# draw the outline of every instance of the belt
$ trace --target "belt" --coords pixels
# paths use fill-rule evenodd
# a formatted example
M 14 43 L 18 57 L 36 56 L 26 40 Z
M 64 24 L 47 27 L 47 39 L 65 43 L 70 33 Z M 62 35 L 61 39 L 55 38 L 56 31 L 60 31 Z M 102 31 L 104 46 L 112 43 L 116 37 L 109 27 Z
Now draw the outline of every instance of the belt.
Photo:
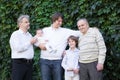
M 30 59 L 20 58 L 18 59 L 13 59 L 11 60 L 19 61 L 25 63 L 32 63 L 33 61 L 33 59 Z

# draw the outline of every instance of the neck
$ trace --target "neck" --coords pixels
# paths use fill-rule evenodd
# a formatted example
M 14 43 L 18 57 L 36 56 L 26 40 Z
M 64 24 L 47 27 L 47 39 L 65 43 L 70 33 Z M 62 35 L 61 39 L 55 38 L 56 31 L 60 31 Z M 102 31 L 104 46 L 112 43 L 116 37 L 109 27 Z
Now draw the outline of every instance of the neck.
M 86 31 L 86 32 L 83 33 L 84 36 L 87 32 L 89 28 L 89 26 Z
M 21 28 L 20 29 L 25 33 L 27 33 L 28 30 Z
M 72 50 L 73 50 L 76 48 L 74 47 L 69 48 Z
M 58 25 L 54 24 L 52 24 L 52 26 L 54 29 L 58 29 L 59 28 Z

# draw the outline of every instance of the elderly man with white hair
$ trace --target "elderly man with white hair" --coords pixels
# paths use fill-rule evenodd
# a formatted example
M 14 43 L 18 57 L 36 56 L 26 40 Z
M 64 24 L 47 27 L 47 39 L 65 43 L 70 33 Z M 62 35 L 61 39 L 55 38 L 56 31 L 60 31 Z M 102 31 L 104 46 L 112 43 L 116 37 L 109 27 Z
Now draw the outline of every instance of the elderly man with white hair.
M 106 48 L 103 37 L 102 36 L 102 35 L 98 29 L 94 27 L 94 28 L 89 27 L 89 23 L 88 23 L 87 19 L 83 18 L 84 19 L 79 19 L 77 23 L 78 28 L 82 34 L 79 38 L 79 46 L 78 44 L 80 51 L 79 55 L 80 59 L 79 57 L 80 67 L 80 80 L 102 80 L 102 72 L 104 65 L 104 63 L 106 55 Z

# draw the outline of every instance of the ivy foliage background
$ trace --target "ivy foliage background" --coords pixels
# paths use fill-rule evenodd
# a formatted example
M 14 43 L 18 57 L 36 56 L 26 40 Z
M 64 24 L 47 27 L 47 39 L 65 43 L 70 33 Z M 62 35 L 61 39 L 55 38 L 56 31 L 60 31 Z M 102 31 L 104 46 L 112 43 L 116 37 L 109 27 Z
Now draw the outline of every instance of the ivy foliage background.
M 17 18 L 18 18 L 20 14 L 26 14 L 30 15 L 30 19 L 31 25 L 30 31 L 34 36 L 36 28 L 41 28 L 49 26 L 51 23 L 51 15 L 55 12 L 59 11 L 60 12 L 64 15 L 63 27 L 74 29 L 77 29 L 76 23 L 79 18 L 87 18 L 89 22 L 91 27 L 95 26 L 99 28 L 103 35 L 106 43 L 107 49 L 107 55 L 105 63 L 104 76 L 104 80 L 120 80 L 120 1 L 118 0 L 33 0 L 0 0 L 0 80 L 11 80 L 11 52 L 9 44 L 9 39 L 12 32 L 17 29 Z M 34 61 L 35 59 L 34 68 L 33 80 L 40 80 L 39 60 L 39 55 L 40 57 L 39 50 L 39 49 L 35 47 L 35 54 Z

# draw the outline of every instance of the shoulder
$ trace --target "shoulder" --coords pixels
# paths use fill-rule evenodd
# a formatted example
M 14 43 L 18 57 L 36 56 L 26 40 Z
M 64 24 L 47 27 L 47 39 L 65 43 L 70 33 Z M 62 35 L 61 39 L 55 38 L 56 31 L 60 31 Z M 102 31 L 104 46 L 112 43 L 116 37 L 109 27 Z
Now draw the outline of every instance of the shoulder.
M 89 29 L 91 29 L 91 31 L 99 32 L 99 29 L 97 27 L 93 27 Z
M 43 30 L 48 30 L 52 27 L 44 27 L 42 30 L 45 31 Z
M 29 34 L 31 36 L 33 35 L 29 32 L 26 33 Z
M 81 51 L 77 48 L 76 49 L 77 51 Z
M 61 26 L 61 30 L 66 31 L 73 31 L 71 29 L 67 28 L 62 28 Z
M 69 50 L 66 50 L 63 52 L 68 53 Z
M 91 27 L 93 28 L 89 28 L 88 33 L 92 34 L 96 34 L 100 32 L 98 28 L 96 27 Z
M 77 53 L 80 51 L 77 47 L 75 50 L 76 54 Z
M 20 34 L 19 30 L 17 30 L 13 32 L 12 34 L 13 35 L 11 36 L 16 35 Z
M 17 30 L 13 32 L 10 37 L 10 40 L 16 38 L 18 38 L 20 33 L 18 30 Z
M 67 54 L 71 51 L 69 49 L 64 51 L 66 52 L 65 53 Z

